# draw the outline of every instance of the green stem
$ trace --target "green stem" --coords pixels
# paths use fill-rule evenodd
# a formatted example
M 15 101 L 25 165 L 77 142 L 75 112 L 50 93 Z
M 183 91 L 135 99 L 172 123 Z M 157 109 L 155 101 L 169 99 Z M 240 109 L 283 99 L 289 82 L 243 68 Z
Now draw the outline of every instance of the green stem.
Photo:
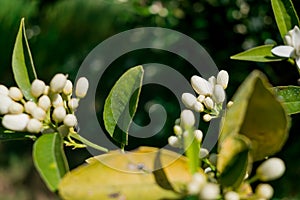
M 197 172 L 199 168 L 200 162 L 199 154 L 200 148 L 200 144 L 196 139 L 194 136 L 194 132 L 193 128 L 189 128 L 188 130 L 185 130 L 189 133 L 185 136 L 184 137 L 184 145 L 186 150 L 186 154 L 188 158 L 188 164 L 190 172 L 193 174 Z
M 105 152 L 106 152 L 110 151 L 106 148 L 100 146 L 94 143 L 93 143 L 86 139 L 82 137 L 78 134 L 76 132 L 72 132 L 71 131 L 70 136 L 73 138 L 80 141 L 86 145 L 98 150 Z
M 257 181 L 258 179 L 259 181 L 259 177 L 256 175 L 255 175 L 247 181 L 250 185 L 251 184 Z

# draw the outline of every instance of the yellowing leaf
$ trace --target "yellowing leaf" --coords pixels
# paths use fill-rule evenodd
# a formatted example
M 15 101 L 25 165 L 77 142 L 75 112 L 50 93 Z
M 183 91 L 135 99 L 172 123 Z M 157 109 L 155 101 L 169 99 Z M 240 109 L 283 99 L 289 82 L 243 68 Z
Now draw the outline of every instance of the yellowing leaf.
M 184 190 L 183 184 L 191 180 L 191 175 L 189 172 L 186 158 L 173 152 L 166 150 L 160 150 L 156 148 L 146 147 L 140 147 L 139 149 L 133 152 L 125 153 L 119 151 L 115 151 L 96 157 L 86 160 L 90 164 L 81 166 L 67 174 L 62 180 L 59 186 L 59 193 L 62 198 L 68 200 L 79 200 L 83 199 L 92 200 L 107 200 L 124 198 L 125 199 L 141 199 L 145 200 L 162 199 L 174 199 L 182 197 L 177 193 L 173 192 L 172 188 L 179 192 Z M 157 171 L 157 160 L 156 162 L 158 150 L 160 153 L 160 164 L 169 182 L 160 183 L 161 187 L 156 182 L 161 178 L 166 179 L 160 174 L 153 175 L 153 171 Z
M 284 109 L 282 105 L 274 95 L 271 90 L 271 86 L 269 85 L 265 76 L 260 71 L 253 71 L 240 87 L 234 96 L 233 99 L 234 104 L 228 109 L 224 119 L 220 137 L 220 145 L 229 135 L 241 134 L 250 139 L 252 148 L 251 153 L 254 161 L 260 160 L 277 152 L 282 148 L 287 138 L 290 123 L 290 119 Z

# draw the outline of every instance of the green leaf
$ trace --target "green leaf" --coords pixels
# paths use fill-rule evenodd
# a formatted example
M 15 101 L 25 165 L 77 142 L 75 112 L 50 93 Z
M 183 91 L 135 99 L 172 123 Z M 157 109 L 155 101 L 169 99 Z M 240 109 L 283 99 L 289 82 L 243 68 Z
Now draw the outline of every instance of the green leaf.
M 283 39 L 285 38 L 283 37 L 287 34 L 289 30 L 293 29 L 295 25 L 299 25 L 299 19 L 295 10 L 293 4 L 291 0 L 271 0 L 272 7 L 275 17 L 276 22 L 282 38 Z
M 227 137 L 238 134 L 241 134 L 249 138 L 251 142 L 251 154 L 254 161 L 261 160 L 268 156 L 270 156 L 281 150 L 288 136 L 288 132 L 290 125 L 290 119 L 281 103 L 273 93 L 270 86 L 267 81 L 266 77 L 260 71 L 253 71 L 239 88 L 233 98 L 233 104 L 227 111 L 223 121 L 223 126 L 221 131 L 219 140 L 221 144 Z
M 277 86 L 279 87 L 275 87 L 274 90 L 279 99 L 283 101 L 283 104 L 288 114 L 295 114 L 300 113 L 300 87 L 298 86 Z
M 245 51 L 237 54 L 230 57 L 231 59 L 248 61 L 263 62 L 271 62 L 284 60 L 286 58 L 282 58 L 274 56 L 271 52 L 271 50 L 274 46 L 273 44 L 271 45 L 264 45 L 252 48 Z
M 62 178 L 68 170 L 68 166 L 65 155 L 63 149 L 63 141 L 59 133 L 51 133 L 40 136 L 34 144 L 33 149 L 33 159 L 35 166 L 43 180 L 51 191 L 57 191 L 58 185 Z
M 144 71 L 142 66 L 137 66 L 130 69 L 123 74 L 115 84 L 109 94 L 105 102 L 103 115 L 105 128 L 114 140 L 120 144 L 123 149 L 128 142 L 128 130 L 133 118 L 137 108 L 142 82 Z
M 16 39 L 13 51 L 12 60 L 12 68 L 14 76 L 14 78 L 18 86 L 21 90 L 23 92 L 24 96 L 27 100 L 33 100 L 36 99 L 32 96 L 30 91 L 31 85 L 26 65 L 23 47 L 23 35 L 25 35 L 24 30 L 25 30 L 24 19 L 25 18 L 22 18 L 19 29 Z M 26 41 L 26 36 L 25 39 Z M 27 40 L 26 43 L 27 45 Z
M 192 176 L 189 172 L 187 164 L 187 159 L 183 156 L 171 151 L 149 147 L 140 147 L 138 150 L 131 152 L 114 151 L 89 159 L 87 164 L 81 166 L 73 170 L 63 178 L 59 186 L 59 193 L 62 198 L 66 200 L 97 199 L 105 200 L 118 199 L 141 199 L 145 200 L 162 199 L 179 199 L 181 195 L 166 188 L 172 187 L 177 191 L 182 191 L 185 184 L 191 180 Z M 155 162 L 158 150 L 160 153 L 160 161 L 164 171 L 165 175 L 168 179 L 169 183 L 161 183 L 165 188 L 159 186 L 156 181 L 155 176 L 152 172 L 156 169 Z M 199 171 L 199 173 L 204 173 L 203 171 Z
M 250 163 L 249 150 L 250 152 L 250 143 L 249 139 L 242 135 L 232 135 L 234 136 L 227 137 L 221 145 L 218 156 L 217 168 L 220 173 L 220 177 L 219 177 L 221 185 L 227 187 L 232 187 L 236 189 L 240 186 L 248 170 L 249 174 L 250 173 L 249 169 Z

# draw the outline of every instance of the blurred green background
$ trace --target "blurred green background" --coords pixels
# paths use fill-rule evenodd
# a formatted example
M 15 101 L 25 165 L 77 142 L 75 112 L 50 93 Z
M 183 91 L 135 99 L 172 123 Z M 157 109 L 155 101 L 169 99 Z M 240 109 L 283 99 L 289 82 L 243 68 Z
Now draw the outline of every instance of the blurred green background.
M 191 37 L 200 43 L 209 53 L 219 68 L 228 70 L 231 78 L 227 96 L 230 98 L 238 86 L 253 69 L 259 69 L 267 75 L 273 85 L 296 85 L 298 77 L 297 69 L 285 62 L 268 64 L 262 63 L 253 63 L 230 60 L 230 56 L 249 48 L 267 43 L 282 42 L 276 25 L 269 0 L 173 0 L 163 0 L 159 1 L 145 0 L 50 0 L 46 1 L 38 0 L 0 0 L 0 64 L 1 68 L 0 83 L 10 86 L 14 85 L 11 67 L 11 58 L 14 42 L 21 18 L 25 16 L 26 31 L 39 77 L 48 82 L 55 73 L 60 72 L 69 74 L 70 79 L 74 80 L 77 70 L 84 59 L 93 48 L 102 41 L 115 34 L 132 28 L 150 26 L 168 28 L 179 31 Z M 32 141 L 6 141 L 0 143 L 0 200 L 35 200 L 58 199 L 57 194 L 51 194 L 40 179 L 33 166 L 31 155 Z M 113 63 L 113 70 L 108 70 L 100 85 L 99 98 L 99 113 L 101 113 L 101 106 L 112 85 L 123 72 L 130 67 L 149 62 L 155 62 L 173 66 L 181 72 L 188 79 L 195 71 L 188 70 L 186 62 L 170 53 L 159 51 L 144 50 L 130 53 L 121 57 Z M 300 143 L 299 126 L 300 116 L 294 115 L 289 139 L 282 152 L 278 154 L 286 163 L 287 171 L 282 178 L 271 183 L 275 189 L 275 199 L 300 199 L 299 191 L 300 169 Z M 172 124 L 181 111 L 176 108 L 177 103 L 169 98 L 171 94 L 164 88 L 154 86 L 143 89 L 140 105 L 142 107 L 150 100 L 165 105 L 171 122 L 165 126 L 162 132 L 155 137 L 142 141 L 130 141 L 130 149 L 140 145 L 148 145 L 159 146 L 164 144 L 168 135 L 172 133 Z M 86 150 L 73 150 L 66 148 L 67 155 L 71 168 L 78 166 L 90 155 Z M 149 120 L 146 112 L 139 108 L 136 118 L 140 123 L 145 123 Z M 296 9 L 300 9 L 299 2 L 294 1 Z M 155 91 L 155 96 L 151 91 Z M 165 138 L 163 143 L 161 139 Z

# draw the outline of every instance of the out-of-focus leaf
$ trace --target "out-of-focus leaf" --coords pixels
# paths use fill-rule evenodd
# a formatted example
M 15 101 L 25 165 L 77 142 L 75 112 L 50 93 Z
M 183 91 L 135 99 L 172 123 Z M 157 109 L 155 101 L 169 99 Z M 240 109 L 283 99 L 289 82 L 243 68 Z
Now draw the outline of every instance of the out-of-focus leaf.
M 31 85 L 26 65 L 23 47 L 23 41 L 24 17 L 21 21 L 18 33 L 16 39 L 13 51 L 12 60 L 12 68 L 14 76 L 14 78 L 18 86 L 21 90 L 23 92 L 24 96 L 27 100 L 32 100 L 36 99 L 32 96 L 30 91 Z
M 59 133 L 51 133 L 40 136 L 34 144 L 33 149 L 33 160 L 36 168 L 48 187 L 52 191 L 56 191 L 59 183 L 61 179 L 65 174 L 68 170 L 68 166 L 65 155 L 63 149 L 63 142 L 61 137 Z
M 123 153 L 119 151 L 114 151 L 86 160 L 90 164 L 81 166 L 67 174 L 62 180 L 59 186 L 59 193 L 62 198 L 66 200 L 78 200 L 85 199 L 89 200 L 96 199 L 108 200 L 115 199 L 142 199 L 146 200 L 161 199 L 174 199 L 179 198 L 182 196 L 170 190 L 164 189 L 157 184 L 153 172 L 155 170 L 155 159 L 157 156 L 157 152 L 160 151 L 160 159 L 161 165 L 168 180 L 172 187 L 177 191 L 183 191 L 183 185 L 192 179 L 191 174 L 189 172 L 186 158 L 176 153 L 166 150 L 148 147 L 141 147 L 136 151 L 127 153 Z
M 299 25 L 299 19 L 296 12 L 292 2 L 291 0 L 271 0 L 272 7 L 275 18 L 279 31 L 281 35 L 282 39 L 284 39 L 284 37 L 288 32 L 290 30 L 296 25 Z
M 275 46 L 273 45 L 263 45 L 261 46 L 255 47 L 247 50 L 243 52 L 237 54 L 230 57 L 231 59 L 240 60 L 250 61 L 261 62 L 269 62 L 280 61 L 286 58 L 282 58 L 274 56 L 271 52 L 271 49 Z
M 0 127 L 0 141 L 16 140 L 33 139 L 34 137 L 33 135 L 29 135 L 29 133 L 17 132 L 12 131 L 4 129 L 1 125 Z
M 283 101 L 283 104 L 288 114 L 295 114 L 300 113 L 300 87 L 298 86 L 277 86 L 279 87 L 275 87 L 274 90 L 279 99 Z
M 240 186 L 248 170 L 249 173 L 250 160 L 249 155 L 250 147 L 250 143 L 249 139 L 242 135 L 234 135 L 226 138 L 220 146 L 218 160 L 217 164 L 217 168 L 220 173 L 220 182 L 223 186 L 228 187 L 232 187 L 236 189 Z
M 251 142 L 251 154 L 254 161 L 260 160 L 277 152 L 282 148 L 287 138 L 290 125 L 290 119 L 281 103 L 271 90 L 271 85 L 269 85 L 265 76 L 260 71 L 254 71 L 246 79 L 239 88 L 233 98 L 234 103 L 227 111 L 224 119 L 220 137 L 220 145 L 229 136 L 237 134 L 241 134 L 249 138 Z
M 128 130 L 133 118 L 137 108 L 141 87 L 143 76 L 144 71 L 142 66 L 137 66 L 130 69 L 123 74 L 115 84 L 111 90 L 105 102 L 103 115 L 104 123 L 106 129 L 113 139 L 120 144 L 122 149 L 128 142 Z

